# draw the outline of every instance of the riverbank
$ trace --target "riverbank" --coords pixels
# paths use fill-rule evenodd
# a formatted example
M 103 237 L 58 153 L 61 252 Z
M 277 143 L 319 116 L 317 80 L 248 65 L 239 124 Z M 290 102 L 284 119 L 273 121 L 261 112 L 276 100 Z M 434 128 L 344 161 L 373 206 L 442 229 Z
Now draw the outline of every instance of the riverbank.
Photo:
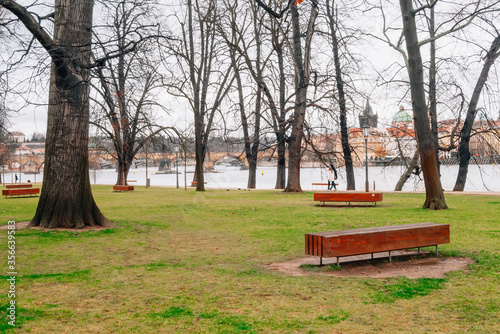
M 157 168 L 140 168 L 130 170 L 128 177 L 131 185 L 146 186 L 146 179 L 150 179 L 150 186 L 175 186 L 178 180 L 180 187 L 190 186 L 193 176 L 194 167 L 188 165 L 187 174 L 184 174 L 184 169 L 179 169 L 179 174 L 156 174 Z M 473 193 L 483 193 L 500 192 L 500 165 L 470 165 L 465 191 Z M 247 188 L 248 171 L 233 167 L 218 166 L 214 173 L 205 173 L 206 187 L 214 189 L 243 189 Z M 393 191 L 400 176 L 404 171 L 404 166 L 392 166 L 390 167 L 369 167 L 368 172 L 370 191 Z M 327 170 L 322 168 L 301 168 L 301 186 L 304 191 L 315 191 L 326 190 L 325 186 L 315 186 L 311 184 L 327 182 Z M 275 188 L 276 176 L 276 167 L 258 167 L 256 188 L 262 190 Z M 90 179 L 92 184 L 115 185 L 117 178 L 117 173 L 113 170 L 90 170 Z M 441 180 L 443 188 L 446 192 L 452 192 L 458 171 L 458 166 L 453 165 L 449 166 L 441 166 Z M 418 175 L 412 174 L 403 188 L 403 192 L 424 192 L 425 188 L 422 174 Z M 354 169 L 357 190 L 365 189 L 365 168 L 358 167 Z M 345 169 L 338 167 L 338 190 L 346 190 L 346 180 Z M 21 182 L 43 180 L 43 174 L 29 174 L 21 176 Z M 5 180 L 9 183 L 14 182 L 14 175 L 5 174 Z

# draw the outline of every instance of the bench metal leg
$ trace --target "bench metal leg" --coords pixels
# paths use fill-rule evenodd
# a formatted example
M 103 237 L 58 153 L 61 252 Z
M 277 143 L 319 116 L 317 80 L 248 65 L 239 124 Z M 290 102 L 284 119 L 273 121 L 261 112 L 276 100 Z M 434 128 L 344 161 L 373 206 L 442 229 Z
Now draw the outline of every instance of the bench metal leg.
M 337 257 L 337 266 L 339 266 L 339 257 Z
M 320 257 L 320 266 L 323 266 L 322 257 Z
M 436 257 L 439 257 L 438 250 L 438 245 L 434 246 L 436 247 Z
M 392 258 L 391 251 L 389 251 L 389 261 L 392 262 Z

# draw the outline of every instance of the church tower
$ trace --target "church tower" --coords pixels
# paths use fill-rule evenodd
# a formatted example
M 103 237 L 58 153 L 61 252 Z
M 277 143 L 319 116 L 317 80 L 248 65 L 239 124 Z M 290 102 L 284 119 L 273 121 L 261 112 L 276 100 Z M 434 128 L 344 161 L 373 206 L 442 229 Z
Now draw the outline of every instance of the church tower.
M 365 109 L 364 107 L 363 113 L 359 115 L 359 119 L 360 125 L 364 124 L 364 122 L 368 122 L 369 126 L 372 128 L 377 128 L 378 122 L 378 115 L 373 113 L 373 111 L 368 99 L 367 98 Z

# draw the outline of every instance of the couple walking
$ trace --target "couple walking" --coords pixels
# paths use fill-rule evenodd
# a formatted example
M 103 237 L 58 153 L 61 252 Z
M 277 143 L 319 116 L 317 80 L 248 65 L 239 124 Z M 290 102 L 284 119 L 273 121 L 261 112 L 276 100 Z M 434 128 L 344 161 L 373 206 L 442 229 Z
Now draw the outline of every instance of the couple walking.
M 337 180 L 337 173 L 335 168 L 332 163 L 329 168 L 328 175 L 328 190 L 332 190 L 333 189 L 337 190 L 335 181 Z

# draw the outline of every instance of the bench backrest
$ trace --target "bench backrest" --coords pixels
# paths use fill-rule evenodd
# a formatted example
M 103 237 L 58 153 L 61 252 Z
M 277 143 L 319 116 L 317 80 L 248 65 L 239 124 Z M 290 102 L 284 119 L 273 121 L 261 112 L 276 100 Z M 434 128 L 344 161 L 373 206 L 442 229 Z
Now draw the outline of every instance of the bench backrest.
M 33 185 L 29 183 L 27 184 L 12 184 L 6 185 L 7 190 L 8 189 L 10 189 L 17 188 L 15 189 L 22 188 L 31 188 L 32 186 Z
M 326 202 L 330 201 L 349 202 L 354 202 L 361 201 L 366 202 L 366 201 L 370 202 L 383 201 L 383 193 L 367 192 L 355 192 L 357 193 L 351 192 L 332 192 L 330 193 L 314 193 L 314 201 Z

